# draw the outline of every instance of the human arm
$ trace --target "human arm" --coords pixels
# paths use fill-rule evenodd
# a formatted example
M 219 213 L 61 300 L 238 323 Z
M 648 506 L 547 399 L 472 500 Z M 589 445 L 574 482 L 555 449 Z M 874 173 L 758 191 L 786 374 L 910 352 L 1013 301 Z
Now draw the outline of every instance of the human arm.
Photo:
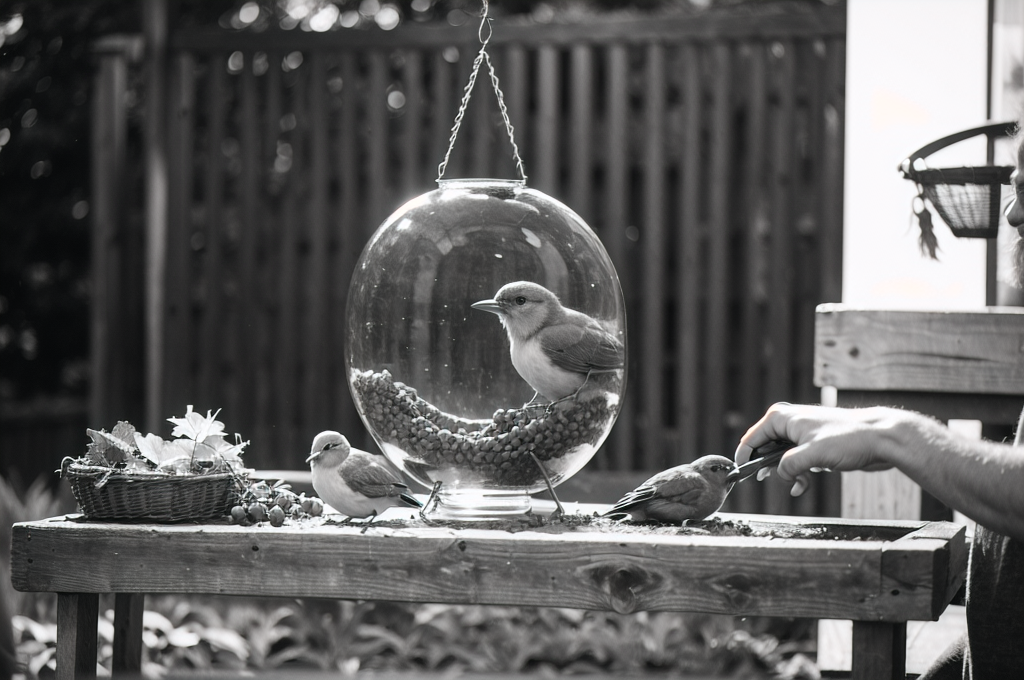
M 938 421 L 916 412 L 884 407 L 851 409 L 777 403 L 743 436 L 735 454 L 737 465 L 747 462 L 753 449 L 773 439 L 787 439 L 798 444 L 780 459 L 778 476 L 794 484 L 791 493 L 799 496 L 808 488 L 810 471 L 821 469 L 837 471 L 898 469 L 942 502 L 992 530 L 1024 541 L 1024 450 L 989 441 L 968 439 L 954 432 Z

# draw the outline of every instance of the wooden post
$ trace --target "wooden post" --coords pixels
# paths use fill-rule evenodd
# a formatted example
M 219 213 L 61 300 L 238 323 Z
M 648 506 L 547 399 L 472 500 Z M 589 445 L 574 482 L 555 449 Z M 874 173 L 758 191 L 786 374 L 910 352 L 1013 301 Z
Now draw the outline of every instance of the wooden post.
M 145 595 L 135 593 L 118 593 L 115 597 L 115 609 L 112 672 L 112 676 L 117 677 L 121 675 L 136 677 L 141 673 L 143 619 Z
M 96 678 L 97 649 L 98 593 L 58 593 L 56 669 L 56 677 L 60 680 L 71 680 L 77 678 Z
M 146 54 L 146 68 L 145 175 L 146 259 L 145 287 L 146 291 L 145 314 L 145 393 L 146 427 L 152 432 L 157 432 L 161 421 L 163 385 L 163 346 L 168 188 L 168 178 L 164 131 L 165 80 L 168 25 L 168 0 L 145 0 L 142 15 Z
M 906 676 L 906 623 L 853 621 L 853 648 L 851 680 L 903 680 Z

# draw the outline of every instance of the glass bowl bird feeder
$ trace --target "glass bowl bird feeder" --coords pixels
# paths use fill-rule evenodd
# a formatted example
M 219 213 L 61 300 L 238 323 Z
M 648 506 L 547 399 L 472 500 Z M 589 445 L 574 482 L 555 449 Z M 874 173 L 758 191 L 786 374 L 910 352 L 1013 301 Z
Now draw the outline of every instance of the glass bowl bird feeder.
M 606 438 L 618 415 L 625 389 L 626 330 L 623 297 L 615 268 L 600 240 L 580 216 L 559 201 L 529 187 L 486 46 L 483 30 L 488 21 L 485 1 L 479 52 L 452 131 L 448 153 L 438 169 L 438 188 L 408 201 L 385 220 L 371 237 L 356 265 L 347 302 L 346 368 L 351 392 L 362 420 L 388 459 L 419 483 L 436 492 L 437 504 L 426 511 L 452 519 L 487 519 L 528 512 L 532 495 L 571 477 L 591 459 Z M 486 60 L 521 179 L 442 179 L 478 69 Z M 531 307 L 530 323 L 518 326 L 517 315 Z

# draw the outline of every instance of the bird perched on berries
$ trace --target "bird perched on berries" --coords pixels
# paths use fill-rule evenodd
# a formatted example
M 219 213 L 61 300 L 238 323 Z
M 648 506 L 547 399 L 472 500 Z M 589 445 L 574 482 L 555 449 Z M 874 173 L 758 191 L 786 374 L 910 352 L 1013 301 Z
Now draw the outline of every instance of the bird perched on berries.
M 324 431 L 315 436 L 306 462 L 310 464 L 312 473 L 312 486 L 320 498 L 335 509 L 349 518 L 370 518 L 371 522 L 380 513 L 390 507 L 401 506 L 420 508 L 423 504 L 409 492 L 408 487 L 396 473 L 370 453 L 354 449 L 343 435 L 334 431 Z
M 668 523 L 681 524 L 687 520 L 702 520 L 718 510 L 722 506 L 735 483 L 728 481 L 729 474 L 736 469 L 733 461 L 721 455 L 708 455 L 689 463 L 673 467 L 656 474 L 632 491 L 626 494 L 607 512 L 605 516 L 627 515 L 635 521 L 657 520 Z
M 531 404 L 541 397 L 553 402 L 577 395 L 593 374 L 613 372 L 624 368 L 624 346 L 620 339 L 607 330 L 595 319 L 581 312 L 564 307 L 553 292 L 534 282 L 519 281 L 503 285 L 493 298 L 472 303 L 473 308 L 493 313 L 498 316 L 508 335 L 512 363 L 519 374 L 536 392 Z

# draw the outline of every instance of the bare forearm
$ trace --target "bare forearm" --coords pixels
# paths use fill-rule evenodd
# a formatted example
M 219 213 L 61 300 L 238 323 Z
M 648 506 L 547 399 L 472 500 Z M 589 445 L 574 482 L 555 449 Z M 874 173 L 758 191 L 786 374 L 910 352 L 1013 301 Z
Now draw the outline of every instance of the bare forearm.
M 1024 540 L 1024 450 L 988 441 L 967 439 L 934 420 L 915 414 L 905 413 L 894 421 L 883 439 L 882 457 L 942 502 L 992 530 Z
M 744 435 L 736 452 L 736 463 L 745 463 L 754 449 L 774 439 L 785 439 L 798 444 L 779 461 L 778 473 L 781 478 L 794 484 L 792 493 L 799 496 L 810 483 L 809 473 L 816 468 L 837 471 L 899 469 L 940 500 L 990 529 L 1024 540 L 1024 449 L 991 442 L 966 439 L 932 418 L 910 411 L 880 407 L 851 409 L 777 403 Z

